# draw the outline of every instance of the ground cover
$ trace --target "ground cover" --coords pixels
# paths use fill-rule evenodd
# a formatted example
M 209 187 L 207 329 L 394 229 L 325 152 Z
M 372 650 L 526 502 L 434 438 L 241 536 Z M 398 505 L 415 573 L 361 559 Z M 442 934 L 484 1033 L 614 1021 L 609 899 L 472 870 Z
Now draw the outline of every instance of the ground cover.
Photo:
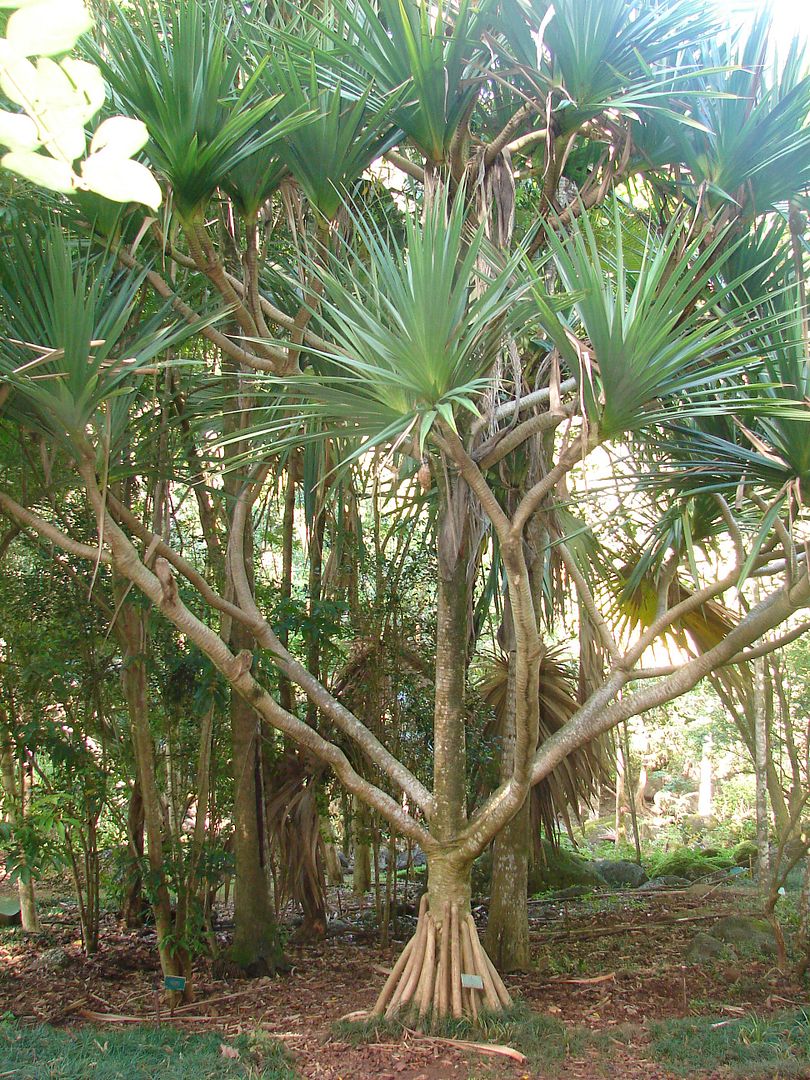
M 26 940 L 17 929 L 0 930 L 0 1013 L 4 1013 L 0 1075 L 33 1077 L 193 1075 L 318 1078 L 322 1080 L 465 1080 L 487 1077 L 637 1077 L 810 1076 L 809 991 L 778 970 L 768 952 L 737 944 L 700 963 L 686 956 L 696 933 L 710 931 L 731 913 L 756 912 L 755 891 L 738 884 L 698 884 L 678 890 L 627 890 L 574 898 L 544 897 L 531 903 L 533 970 L 506 978 L 519 1005 L 508 1017 L 449 1027 L 436 1038 L 407 1025 L 353 1025 L 340 1019 L 371 1007 L 396 953 L 396 943 L 386 952 L 375 945 L 370 909 L 342 891 L 332 893 L 333 906 L 341 911 L 326 942 L 316 945 L 287 944 L 292 970 L 282 978 L 241 981 L 217 977 L 208 963 L 199 968 L 197 1001 L 171 1012 L 160 994 L 153 930 L 122 932 L 110 917 L 105 922 L 101 952 L 91 959 L 81 956 L 73 912 L 63 904 L 53 905 L 41 937 Z M 469 1051 L 457 1042 L 482 1041 L 509 1045 L 525 1055 L 526 1062 Z M 405 905 L 396 929 L 402 938 L 411 931 L 414 908 Z M 24 1057 L 39 1046 L 36 1062 Z M 288 1052 L 291 1067 L 279 1055 Z

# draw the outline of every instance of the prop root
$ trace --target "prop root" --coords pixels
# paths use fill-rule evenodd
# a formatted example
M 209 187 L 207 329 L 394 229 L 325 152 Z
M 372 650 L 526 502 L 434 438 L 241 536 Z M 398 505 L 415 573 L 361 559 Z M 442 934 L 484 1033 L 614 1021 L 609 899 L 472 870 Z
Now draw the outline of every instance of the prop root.
M 372 1014 L 390 1019 L 403 1010 L 414 1009 L 423 1021 L 429 1014 L 434 1022 L 447 1017 L 477 1019 L 480 1010 L 498 1011 L 512 1004 L 510 995 L 480 942 L 474 921 L 469 913 L 460 911 L 458 904 L 444 903 L 439 922 L 429 910 L 427 894 L 421 900 L 416 932 L 401 953 L 378 998 Z

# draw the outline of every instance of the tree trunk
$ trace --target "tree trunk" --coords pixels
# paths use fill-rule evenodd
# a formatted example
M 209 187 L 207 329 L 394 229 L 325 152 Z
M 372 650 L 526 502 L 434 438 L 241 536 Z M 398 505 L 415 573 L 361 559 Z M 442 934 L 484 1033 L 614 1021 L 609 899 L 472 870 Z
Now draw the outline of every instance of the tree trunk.
M 810 968 L 810 855 L 806 860 L 799 902 L 799 929 L 797 943 L 797 950 L 799 954 L 799 961 L 797 967 L 797 977 L 801 979 Z
M 700 767 L 699 793 L 698 800 L 698 814 L 703 817 L 711 817 L 713 810 L 713 773 L 711 756 L 712 752 L 712 738 L 709 733 L 704 739 Z
M 290 604 L 292 594 L 293 559 L 295 522 L 296 478 L 295 459 L 288 466 L 286 478 L 284 512 L 282 526 L 282 577 L 280 591 L 282 603 Z M 295 712 L 294 690 L 290 681 L 285 675 L 279 673 L 279 703 L 288 712 Z M 279 639 L 286 649 L 289 643 L 289 633 L 285 619 L 278 632 Z
M 625 770 L 624 751 L 620 739 L 617 739 L 616 748 L 616 774 L 615 797 L 615 825 L 616 845 L 621 839 L 626 838 L 626 833 L 624 816 L 627 809 L 625 790 Z
M 132 929 L 142 927 L 144 918 L 143 884 L 140 863 L 144 853 L 144 811 L 140 783 L 136 777 L 130 795 L 127 819 L 127 837 L 131 861 L 124 889 L 121 916 L 126 927 Z
M 767 763 L 769 755 L 768 739 L 766 669 L 764 658 L 759 658 L 754 661 L 754 714 L 756 802 L 756 831 L 758 854 L 758 881 L 761 894 L 767 897 L 770 881 L 769 826 L 768 813 Z
M 4 713 L 0 713 L 0 776 L 5 797 L 6 814 L 13 829 L 18 829 L 22 824 L 25 812 L 24 801 L 24 790 L 22 782 L 18 782 L 12 741 L 7 729 L 7 719 Z M 22 872 L 18 878 L 18 892 L 20 907 L 22 929 L 27 932 L 38 933 L 41 929 L 37 908 L 34 882 L 21 856 L 21 866 Z
M 261 810 L 260 761 L 260 720 L 254 709 L 237 694 L 233 692 L 230 708 L 234 783 L 235 927 L 231 959 L 248 974 L 258 976 L 273 973 L 282 954 L 264 866 L 263 815 Z M 252 649 L 253 641 L 248 632 L 238 624 L 234 624 L 230 641 L 231 649 L 237 653 L 244 648 Z
M 233 808 L 234 830 L 235 880 L 234 915 L 235 926 L 231 958 L 247 975 L 260 976 L 274 973 L 281 956 L 281 947 L 265 867 L 265 834 L 264 795 L 262 782 L 261 719 L 252 706 L 232 690 L 230 704 L 234 804 Z M 242 624 L 234 621 L 228 635 L 228 645 L 234 654 L 253 654 L 256 641 Z M 245 532 L 242 556 L 246 574 L 252 590 L 253 584 L 253 534 L 249 528 Z M 234 592 L 229 580 L 228 593 Z
M 466 568 L 467 520 L 456 508 L 466 506 L 464 492 L 456 489 L 451 494 L 442 491 L 438 549 L 439 574 L 438 583 L 434 731 L 434 786 L 435 808 L 431 825 L 439 850 L 428 851 L 428 891 L 422 898 L 416 933 L 400 955 L 374 1007 L 373 1014 L 391 1017 L 403 1010 L 416 1011 L 421 1021 L 430 1016 L 435 1023 L 447 1017 L 476 1019 L 482 1007 L 498 1012 L 510 1003 L 510 997 L 481 944 L 470 912 L 471 859 L 464 860 L 453 852 L 459 834 L 466 822 L 466 797 L 465 692 L 469 602 Z
M 352 888 L 355 895 L 362 896 L 371 889 L 371 848 L 367 809 L 359 800 L 355 799 L 354 811 L 352 824 L 353 840 L 353 857 L 354 861 L 352 883 Z
M 636 859 L 639 866 L 642 862 L 641 847 L 635 793 L 636 789 L 632 772 L 632 764 L 628 723 L 625 719 L 622 725 L 622 741 L 624 757 L 625 781 L 625 788 L 632 827 Z
M 466 652 L 468 637 L 468 593 L 465 561 L 456 550 L 443 559 L 441 539 L 440 546 L 437 612 L 434 724 L 434 791 L 436 807 L 432 823 L 433 836 L 442 844 L 451 844 L 466 823 L 466 712 L 465 708 Z
M 488 953 L 498 970 L 504 973 L 528 970 L 531 963 L 529 943 L 528 906 L 528 866 L 530 854 L 530 807 L 528 798 L 520 811 L 495 839 L 493 845 L 492 885 L 485 945 Z
M 338 855 L 337 845 L 333 842 L 325 841 L 323 846 L 324 852 L 324 858 L 327 884 L 334 887 L 342 886 L 343 882 L 343 872 Z
M 449 853 L 428 854 L 428 891 L 422 898 L 416 932 L 400 955 L 373 1009 L 373 1015 L 390 1018 L 401 1012 L 415 1012 L 423 1022 L 429 1018 L 435 1024 L 449 1017 L 476 1019 L 482 1009 L 500 1011 L 511 1003 L 508 992 L 482 946 L 470 910 L 470 880 L 471 864 L 461 862 Z
M 20 907 L 22 929 L 26 932 L 39 933 L 41 929 L 37 907 L 34 880 L 29 877 L 25 882 L 21 876 L 18 880 L 18 892 Z
M 165 877 L 163 823 L 162 809 L 156 780 L 154 745 L 149 722 L 148 680 L 145 660 L 146 638 L 145 612 L 123 599 L 116 623 L 124 649 L 121 679 L 129 716 L 134 754 L 142 796 L 149 868 L 153 879 L 150 898 L 154 916 L 159 956 L 164 976 L 186 974 L 188 966 L 182 949 L 174 940 L 170 897 Z
M 488 952 L 498 970 L 504 972 L 527 970 L 530 964 L 528 906 L 528 866 L 530 854 L 530 806 L 528 797 L 521 810 L 494 839 L 490 903 L 485 944 Z M 513 770 L 515 733 L 515 664 L 514 637 L 511 621 L 511 612 L 507 604 L 501 631 L 510 650 L 507 679 L 507 699 L 502 736 L 500 775 L 501 782 L 507 781 Z

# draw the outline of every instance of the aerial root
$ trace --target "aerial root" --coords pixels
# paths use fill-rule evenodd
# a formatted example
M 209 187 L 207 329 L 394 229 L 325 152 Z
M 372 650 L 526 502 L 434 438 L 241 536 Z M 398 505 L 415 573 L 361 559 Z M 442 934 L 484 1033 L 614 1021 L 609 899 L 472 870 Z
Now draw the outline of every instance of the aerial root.
M 511 1004 L 511 998 L 499 975 L 480 942 L 475 923 L 470 913 L 461 914 L 458 903 L 444 902 L 440 921 L 429 911 L 428 898 L 426 893 L 421 899 L 416 932 L 403 949 L 376 1002 L 372 1014 L 390 1019 L 408 1008 L 417 1011 L 421 1021 L 430 1015 L 434 1022 L 448 1017 L 476 1019 L 482 1009 L 500 1011 Z

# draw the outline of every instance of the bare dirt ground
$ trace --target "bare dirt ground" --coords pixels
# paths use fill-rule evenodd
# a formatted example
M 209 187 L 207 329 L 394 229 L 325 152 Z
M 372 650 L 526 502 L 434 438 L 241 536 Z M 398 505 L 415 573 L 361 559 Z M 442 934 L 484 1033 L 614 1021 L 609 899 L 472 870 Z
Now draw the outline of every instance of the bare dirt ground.
M 553 1018 L 576 1032 L 568 1056 L 544 1063 L 540 1052 L 528 1065 L 474 1053 L 415 1032 L 354 1044 L 335 1031 L 334 1023 L 346 1014 L 370 1008 L 400 945 L 382 952 L 357 922 L 357 905 L 342 895 L 341 932 L 316 945 L 288 945 L 291 972 L 274 979 L 244 981 L 215 979 L 208 964 L 200 964 L 195 976 L 195 1001 L 170 1014 L 163 999 L 152 930 L 124 932 L 111 917 L 106 920 L 99 954 L 83 957 L 74 913 L 68 906 L 46 918 L 44 934 L 26 940 L 19 930 L 0 930 L 0 1011 L 23 1021 L 55 1024 L 169 1022 L 191 1030 L 215 1030 L 226 1037 L 258 1030 L 283 1042 L 303 1077 L 326 1080 L 475 1080 L 486 1077 L 639 1078 L 662 1080 L 673 1075 L 651 1060 L 645 1025 L 652 1020 L 703 1015 L 772 1015 L 806 1003 L 808 993 L 764 958 L 696 965 L 685 961 L 685 951 L 695 933 L 726 913 L 748 909 L 753 902 L 750 892 L 715 886 L 670 893 L 611 893 L 607 898 L 532 904 L 532 941 L 536 970 L 506 978 L 508 988 L 537 1014 Z M 62 968 L 50 967 L 56 949 L 64 950 Z M 726 1074 L 694 1073 L 705 1078 Z

